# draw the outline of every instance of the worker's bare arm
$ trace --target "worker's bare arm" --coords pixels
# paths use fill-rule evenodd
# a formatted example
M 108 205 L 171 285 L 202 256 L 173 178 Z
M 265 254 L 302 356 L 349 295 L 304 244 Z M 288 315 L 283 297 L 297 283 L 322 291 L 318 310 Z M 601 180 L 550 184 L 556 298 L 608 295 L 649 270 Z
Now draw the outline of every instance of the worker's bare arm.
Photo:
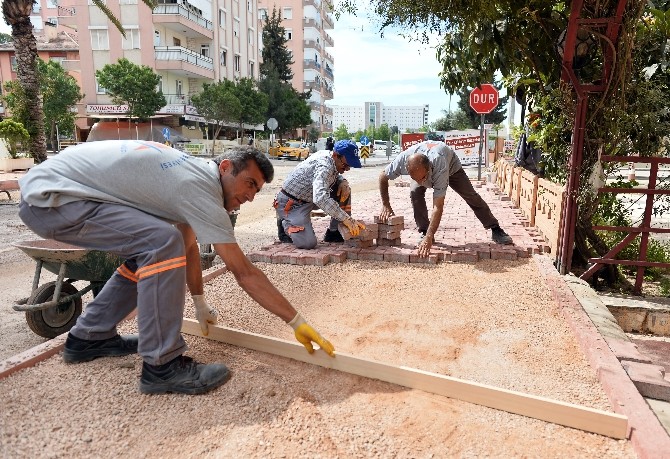
M 389 179 L 384 170 L 379 174 L 379 179 L 378 181 L 380 194 L 382 202 L 382 209 L 379 216 L 379 222 L 386 222 L 390 216 L 394 215 L 394 212 L 390 204 L 389 189 Z
M 188 224 L 178 224 L 177 227 L 181 233 L 184 241 L 185 247 L 187 265 L 186 268 L 186 279 L 188 288 L 191 295 L 202 295 L 204 291 L 202 279 L 202 271 L 200 261 L 199 247 L 196 238 L 195 234 L 192 229 Z
M 426 235 L 418 246 L 417 254 L 421 257 L 426 257 L 430 254 L 430 250 L 434 241 L 434 235 L 438 228 L 441 220 L 445 199 L 444 197 L 433 198 L 433 206 L 431 214 L 429 226 Z

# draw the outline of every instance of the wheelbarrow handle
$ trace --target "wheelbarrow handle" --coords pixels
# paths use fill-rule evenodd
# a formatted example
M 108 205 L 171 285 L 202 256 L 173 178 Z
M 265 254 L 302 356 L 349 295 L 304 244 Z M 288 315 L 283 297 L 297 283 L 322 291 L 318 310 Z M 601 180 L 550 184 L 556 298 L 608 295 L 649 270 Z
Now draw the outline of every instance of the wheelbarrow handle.
M 12 308 L 17 311 L 31 311 L 44 310 L 52 307 L 61 305 L 80 298 L 85 294 L 95 288 L 105 284 L 102 282 L 92 282 L 87 286 L 74 294 L 66 296 L 57 300 L 52 300 L 48 302 L 28 305 L 24 303 L 18 302 Z M 61 284 L 56 284 L 56 291 L 60 291 Z M 56 296 L 54 291 L 54 293 L 54 299 Z

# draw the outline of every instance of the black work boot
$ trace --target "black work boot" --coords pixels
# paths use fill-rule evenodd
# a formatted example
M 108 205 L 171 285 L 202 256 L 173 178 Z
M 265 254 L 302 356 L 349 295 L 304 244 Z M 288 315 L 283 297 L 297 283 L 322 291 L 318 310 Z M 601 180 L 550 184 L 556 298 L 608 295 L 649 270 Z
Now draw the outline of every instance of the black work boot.
M 339 243 L 344 242 L 344 238 L 338 230 L 333 230 L 327 229 L 323 240 L 324 242 L 335 243 Z
M 505 245 L 513 244 L 513 240 L 503 229 L 497 226 L 491 228 L 492 232 L 492 238 L 494 242 L 498 244 Z
M 278 218 L 277 220 L 278 238 L 280 242 L 285 243 L 292 243 L 292 239 L 286 233 L 284 229 L 282 224 L 283 220 Z
M 179 356 L 166 364 L 154 366 L 144 362 L 139 387 L 140 392 L 145 394 L 180 393 L 192 395 L 206 393 L 224 384 L 230 378 L 230 372 L 224 364 L 201 364 L 189 357 Z
M 138 345 L 138 335 L 127 335 L 123 336 L 117 335 L 111 338 L 103 340 L 86 340 L 78 338 L 69 332 L 63 350 L 63 358 L 66 363 L 77 363 L 89 361 L 99 357 L 114 356 L 123 356 L 137 353 Z

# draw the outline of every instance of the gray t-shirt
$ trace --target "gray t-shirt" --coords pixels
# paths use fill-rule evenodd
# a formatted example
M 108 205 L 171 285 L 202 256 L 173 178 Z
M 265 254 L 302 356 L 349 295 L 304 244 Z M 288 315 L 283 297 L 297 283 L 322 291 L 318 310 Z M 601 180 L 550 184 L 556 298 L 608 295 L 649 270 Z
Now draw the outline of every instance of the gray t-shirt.
M 426 182 L 422 185 L 433 190 L 433 197 L 445 197 L 448 186 L 450 176 L 462 168 L 460 161 L 454 150 L 443 142 L 437 141 L 425 141 L 415 145 L 400 153 L 394 160 L 384 171 L 389 179 L 394 179 L 402 175 L 408 175 L 409 173 L 407 165 L 409 157 L 415 153 L 421 153 L 428 157 L 430 164 L 430 170 Z
M 29 204 L 38 207 L 57 207 L 74 201 L 85 200 L 122 204 L 135 208 L 172 223 L 188 223 L 193 229 L 200 244 L 235 243 L 232 224 L 225 208 L 222 186 L 220 182 L 218 168 L 215 163 L 196 158 L 162 144 L 148 141 L 111 140 L 86 143 L 70 147 L 57 155 L 34 167 L 19 181 L 22 199 Z

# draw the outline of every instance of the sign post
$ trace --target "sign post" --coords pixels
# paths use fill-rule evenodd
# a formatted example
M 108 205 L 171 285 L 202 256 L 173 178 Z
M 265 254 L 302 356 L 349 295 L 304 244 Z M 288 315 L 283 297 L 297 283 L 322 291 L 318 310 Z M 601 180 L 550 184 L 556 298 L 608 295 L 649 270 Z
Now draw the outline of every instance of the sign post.
M 266 154 L 269 154 L 269 147 L 270 143 L 274 141 L 274 130 L 278 128 L 278 123 L 276 119 L 274 118 L 269 118 L 266 123 L 267 127 L 272 131 L 271 134 L 270 138 L 268 142 L 266 150 Z
M 476 87 L 471 91 L 469 100 L 471 108 L 477 113 L 481 115 L 480 124 L 480 141 L 478 165 L 478 180 L 481 180 L 481 172 L 482 152 L 484 144 L 484 115 L 494 110 L 497 106 L 499 102 L 498 90 L 491 84 L 481 84 L 480 87 Z
M 366 164 L 366 159 L 368 158 L 369 154 L 369 150 L 368 143 L 372 144 L 366 136 L 362 136 L 360 139 L 361 145 L 362 145 L 360 151 L 360 157 L 363 158 L 363 164 Z

